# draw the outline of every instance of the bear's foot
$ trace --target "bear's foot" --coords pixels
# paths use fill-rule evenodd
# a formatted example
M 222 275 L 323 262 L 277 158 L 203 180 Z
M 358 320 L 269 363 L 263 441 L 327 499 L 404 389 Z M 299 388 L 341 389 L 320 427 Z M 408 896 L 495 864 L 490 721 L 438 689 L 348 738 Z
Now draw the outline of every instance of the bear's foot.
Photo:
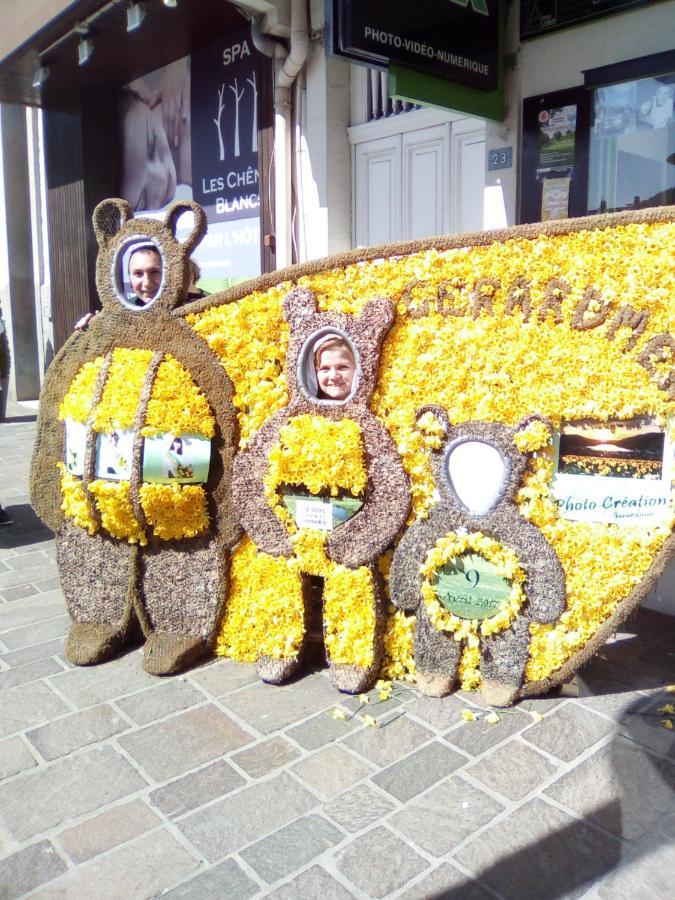
M 341 692 L 353 694 L 365 692 L 372 687 L 375 677 L 372 667 L 363 667 L 355 665 L 343 665 L 330 663 L 330 675 L 331 681 L 335 688 Z
M 427 696 L 434 697 L 442 697 L 448 695 L 452 690 L 454 682 L 454 678 L 443 674 L 437 673 L 423 672 L 418 670 L 416 677 L 416 684 L 419 691 Z
M 292 675 L 296 673 L 300 666 L 300 659 L 296 657 L 294 658 L 275 658 L 268 656 L 260 655 L 257 661 L 257 671 L 260 677 L 264 682 L 272 684 L 280 684 L 289 679 Z
M 179 673 L 200 660 L 210 652 L 209 644 L 203 637 L 159 632 L 155 632 L 148 637 L 143 650 L 143 667 L 146 672 L 155 675 L 167 675 Z
M 482 698 L 486 704 L 495 707 L 507 707 L 512 705 L 517 695 L 520 685 L 516 685 L 489 679 L 484 679 L 482 683 L 481 690 Z
M 127 630 L 123 627 L 97 623 L 83 623 L 73 622 L 70 627 L 65 648 L 66 658 L 75 665 L 86 666 L 104 662 L 114 658 L 120 651 L 125 642 Z

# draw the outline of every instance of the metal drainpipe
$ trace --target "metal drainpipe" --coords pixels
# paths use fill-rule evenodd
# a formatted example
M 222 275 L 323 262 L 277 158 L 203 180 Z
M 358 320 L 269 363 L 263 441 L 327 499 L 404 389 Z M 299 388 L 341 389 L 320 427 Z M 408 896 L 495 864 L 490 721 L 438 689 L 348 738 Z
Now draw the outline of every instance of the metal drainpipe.
M 292 117 L 291 88 L 307 57 L 309 42 L 306 0 L 291 0 L 291 25 L 290 46 L 288 52 L 282 44 L 262 33 L 257 22 L 252 23 L 252 40 L 257 49 L 274 59 L 275 86 L 274 91 L 275 122 L 274 131 L 275 211 L 276 268 L 284 268 L 292 263 L 291 170 L 291 149 Z

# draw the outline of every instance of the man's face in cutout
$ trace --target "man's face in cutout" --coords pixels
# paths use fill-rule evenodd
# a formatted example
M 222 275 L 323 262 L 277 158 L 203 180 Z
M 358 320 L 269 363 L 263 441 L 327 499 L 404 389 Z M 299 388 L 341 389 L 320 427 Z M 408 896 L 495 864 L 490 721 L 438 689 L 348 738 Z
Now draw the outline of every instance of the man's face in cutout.
M 129 262 L 129 271 L 130 281 L 139 301 L 144 305 L 148 304 L 158 293 L 162 279 L 162 262 L 158 251 L 151 249 L 136 250 L 131 256 Z

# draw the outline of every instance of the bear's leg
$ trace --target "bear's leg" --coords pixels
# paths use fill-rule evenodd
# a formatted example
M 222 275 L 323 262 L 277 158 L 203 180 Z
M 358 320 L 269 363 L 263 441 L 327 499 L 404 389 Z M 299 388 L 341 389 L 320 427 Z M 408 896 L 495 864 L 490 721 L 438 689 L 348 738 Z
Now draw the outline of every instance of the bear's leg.
M 462 645 L 454 640 L 452 634 L 439 631 L 429 622 L 424 603 L 420 604 L 417 610 L 414 643 L 417 688 L 426 696 L 441 697 L 450 693 L 456 678 L 462 650 Z
M 71 622 L 64 655 L 75 665 L 85 666 L 103 662 L 115 656 L 127 640 L 133 624 L 133 611 L 131 590 L 137 548 L 100 534 L 92 536 L 70 522 L 65 522 L 56 536 L 57 559 L 62 587 Z
M 161 541 L 155 541 L 140 552 L 140 592 L 142 607 L 138 612 L 146 639 L 143 666 L 150 674 L 165 675 L 180 672 L 210 653 L 226 596 L 227 584 L 227 554 L 215 536 L 205 536 L 175 542 L 169 545 Z
M 492 706 L 506 707 L 512 705 L 522 684 L 525 669 L 528 659 L 530 636 L 528 619 L 520 616 L 508 630 L 487 638 L 481 638 L 481 669 L 482 683 L 481 692 L 486 703 Z
M 371 568 L 364 566 L 357 569 L 350 569 L 340 565 L 333 565 L 324 580 L 324 638 L 327 658 L 330 666 L 331 681 L 338 690 L 349 693 L 359 693 L 368 689 L 376 678 L 380 670 L 383 646 L 384 621 L 380 586 Z

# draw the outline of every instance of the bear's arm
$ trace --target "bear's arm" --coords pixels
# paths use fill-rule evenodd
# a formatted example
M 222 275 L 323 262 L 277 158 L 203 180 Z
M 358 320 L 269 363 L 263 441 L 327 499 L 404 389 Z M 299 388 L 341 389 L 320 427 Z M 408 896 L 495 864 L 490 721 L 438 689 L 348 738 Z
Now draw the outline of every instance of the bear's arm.
M 420 571 L 429 550 L 434 547 L 439 538 L 444 537 L 448 532 L 453 530 L 453 525 L 446 508 L 438 504 L 430 512 L 427 518 L 419 520 L 406 530 L 394 553 L 390 575 L 389 586 L 392 603 L 398 608 L 406 610 L 416 610 L 421 598 L 422 577 Z

